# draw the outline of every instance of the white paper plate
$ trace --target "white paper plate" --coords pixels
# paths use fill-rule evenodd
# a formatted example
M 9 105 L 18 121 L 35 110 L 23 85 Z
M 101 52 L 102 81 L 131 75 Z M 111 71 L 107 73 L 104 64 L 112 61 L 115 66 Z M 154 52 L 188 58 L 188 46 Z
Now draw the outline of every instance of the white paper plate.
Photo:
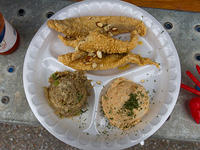
M 149 65 L 141 67 L 133 65 L 126 71 L 120 71 L 116 69 L 105 71 L 92 71 L 87 73 L 88 78 L 93 80 L 93 85 L 97 81 L 102 81 L 101 85 L 96 84 L 88 101 L 88 111 L 79 116 L 72 119 L 60 119 L 54 114 L 52 109 L 48 104 L 44 96 L 43 89 L 44 86 L 48 86 L 48 78 L 50 74 L 56 71 L 67 70 L 74 70 L 63 65 L 56 60 L 57 56 L 73 50 L 72 48 L 64 46 L 64 45 L 57 37 L 58 33 L 48 28 L 45 21 L 44 24 L 38 31 L 30 43 L 25 59 L 24 64 L 23 75 L 24 87 L 27 99 L 32 110 L 35 115 L 40 122 L 49 132 L 62 141 L 73 146 L 83 149 L 120 149 L 129 147 L 137 144 L 145 140 L 159 129 L 169 116 L 173 109 L 177 99 L 180 87 L 181 74 L 179 58 L 173 43 L 168 34 L 159 22 L 149 14 L 143 10 L 131 4 L 120 1 L 85 1 L 74 4 L 64 8 L 51 17 L 51 19 L 64 19 L 70 17 L 89 16 L 87 15 L 98 16 L 128 16 L 142 20 L 148 28 L 147 36 L 139 38 L 143 43 L 142 45 L 138 45 L 134 52 L 150 58 L 161 64 L 161 69 Z M 99 97 L 104 91 L 101 91 L 103 87 L 107 85 L 111 80 L 118 77 L 125 77 L 143 85 L 149 92 L 151 99 L 149 113 L 141 120 L 143 121 L 127 132 L 122 132 L 116 128 L 108 129 L 107 126 L 108 123 L 100 110 Z M 140 80 L 145 80 L 145 82 L 141 84 Z M 108 132 L 110 136 L 106 136 Z

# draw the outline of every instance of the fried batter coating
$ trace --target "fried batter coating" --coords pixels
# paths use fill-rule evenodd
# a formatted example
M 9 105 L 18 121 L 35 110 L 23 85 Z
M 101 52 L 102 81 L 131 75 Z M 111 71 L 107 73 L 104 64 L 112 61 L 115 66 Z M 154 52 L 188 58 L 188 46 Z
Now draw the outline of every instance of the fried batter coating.
M 96 57 L 86 55 L 75 60 L 73 59 L 74 55 L 79 55 L 79 51 L 75 53 L 68 53 L 64 55 L 58 56 L 58 61 L 62 62 L 65 65 L 78 70 L 83 70 L 87 71 L 92 70 L 103 70 L 112 69 L 125 64 L 130 63 L 137 64 L 141 66 L 146 65 L 154 65 L 159 68 L 159 64 L 155 62 L 148 58 L 144 58 L 139 55 L 133 54 L 134 53 L 116 54 L 109 54 L 105 55 L 100 59 Z M 80 53 L 82 53 L 81 51 Z
M 62 20 L 48 20 L 47 25 L 51 28 L 66 35 L 67 36 L 75 38 L 80 37 L 84 37 L 88 35 L 90 31 L 99 31 L 100 33 L 109 32 L 113 34 L 111 35 L 118 35 L 118 34 L 131 32 L 135 29 L 140 36 L 144 36 L 146 33 L 146 27 L 142 21 L 130 17 L 122 16 L 83 16 L 81 17 L 69 18 Z
M 63 37 L 60 35 L 58 36 L 61 40 L 66 46 L 71 46 L 78 49 L 79 50 L 89 52 L 95 52 L 99 51 L 110 54 L 117 53 L 125 53 L 129 52 L 137 46 L 138 42 L 138 36 L 136 31 L 132 31 L 131 34 L 131 40 L 129 41 L 124 41 L 116 39 L 110 36 L 107 36 L 96 31 L 91 31 L 88 36 L 85 37 L 87 38 L 81 39 L 80 38 L 77 40 L 68 40 L 68 39 Z

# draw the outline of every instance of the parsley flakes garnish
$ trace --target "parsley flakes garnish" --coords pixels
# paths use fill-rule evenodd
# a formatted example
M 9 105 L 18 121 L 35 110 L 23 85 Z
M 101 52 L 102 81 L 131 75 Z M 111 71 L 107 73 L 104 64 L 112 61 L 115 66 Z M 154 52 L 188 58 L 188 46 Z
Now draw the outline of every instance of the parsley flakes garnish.
M 53 83 L 56 87 L 59 83 L 59 79 L 58 81 L 59 77 L 56 73 L 53 73 L 51 76 L 54 81 L 53 82 Z
M 56 86 L 60 83 L 58 82 L 60 81 L 56 80 L 52 83 Z
M 83 95 L 79 93 L 77 93 L 77 99 L 79 103 L 83 97 Z
M 128 116 L 132 116 L 133 115 L 133 111 L 129 111 L 127 114 Z
M 50 76 L 54 79 L 52 80 L 56 80 L 60 77 L 55 73 L 54 73 Z
M 129 100 L 124 103 L 123 107 L 126 109 L 130 110 L 131 111 L 135 108 L 136 110 L 139 106 L 137 96 L 137 95 L 132 93 L 128 96 L 130 96 Z

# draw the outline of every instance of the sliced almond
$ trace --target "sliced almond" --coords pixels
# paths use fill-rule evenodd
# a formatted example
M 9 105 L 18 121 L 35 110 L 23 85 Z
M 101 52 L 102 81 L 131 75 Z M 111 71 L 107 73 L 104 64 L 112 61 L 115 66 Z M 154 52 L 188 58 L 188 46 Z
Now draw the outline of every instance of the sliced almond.
M 90 52 L 89 51 L 88 56 L 94 56 L 96 54 L 92 52 Z
M 107 33 L 111 36 L 112 36 L 114 35 L 110 32 Z
M 98 50 L 97 53 L 97 57 L 101 59 L 102 57 L 102 52 Z
M 78 51 L 79 50 L 77 45 L 75 48 L 75 51 Z
M 118 30 L 115 26 L 114 28 L 113 26 L 112 31 L 117 31 Z
M 106 32 L 110 30 L 111 29 L 111 25 L 109 24 L 103 27 Z
M 100 64 L 101 69 L 103 66 L 103 64 Z
M 94 70 L 97 66 L 97 64 L 96 63 L 92 63 L 92 67 Z
M 72 54 L 72 61 L 76 60 L 84 56 L 86 54 L 82 53 L 78 53 L 76 52 Z M 75 54 L 76 53 L 78 54 Z
M 103 27 L 103 23 L 99 22 L 96 22 L 96 25 L 101 28 Z
M 83 40 L 82 41 L 81 40 L 75 48 L 75 51 L 78 51 L 79 50 L 79 46 L 86 41 Z

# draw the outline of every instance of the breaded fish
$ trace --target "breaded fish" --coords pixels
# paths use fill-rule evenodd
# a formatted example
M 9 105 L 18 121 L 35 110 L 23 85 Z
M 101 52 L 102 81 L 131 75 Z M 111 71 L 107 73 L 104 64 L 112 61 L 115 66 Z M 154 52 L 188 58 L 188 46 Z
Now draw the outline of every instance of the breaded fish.
M 137 46 L 138 42 L 138 36 L 136 31 L 132 31 L 131 34 L 131 40 L 129 41 L 124 41 L 116 39 L 110 36 L 107 36 L 96 31 L 91 31 L 88 36 L 87 36 L 83 39 L 73 40 L 69 40 L 60 35 L 58 36 L 61 40 L 66 46 L 71 46 L 79 50 L 89 52 L 95 52 L 99 51 L 110 54 L 117 53 L 125 53 L 129 52 Z
M 137 64 L 142 66 L 145 65 L 154 65 L 159 68 L 159 64 L 155 62 L 148 58 L 144 58 L 139 55 L 133 54 L 134 53 L 116 54 L 112 54 L 102 55 L 104 56 L 100 59 L 96 57 L 86 55 L 82 57 L 78 57 L 76 60 L 72 59 L 76 56 L 74 55 L 79 55 L 79 52 L 75 53 L 68 53 L 64 55 L 58 56 L 58 61 L 62 62 L 65 65 L 70 67 L 74 69 L 81 70 L 89 71 L 90 70 L 105 70 L 115 68 L 122 65 L 129 63 Z M 81 51 L 80 53 L 82 53 Z
M 144 36 L 146 33 L 146 27 L 142 21 L 130 17 L 120 16 L 83 16 L 81 17 L 69 18 L 62 20 L 48 20 L 47 25 L 58 32 L 65 34 L 67 36 L 75 38 L 80 37 L 86 36 L 88 35 L 90 31 L 98 31 L 102 33 L 107 32 L 113 33 L 111 34 L 114 35 L 118 35 L 118 34 L 131 32 L 135 29 L 140 36 Z

